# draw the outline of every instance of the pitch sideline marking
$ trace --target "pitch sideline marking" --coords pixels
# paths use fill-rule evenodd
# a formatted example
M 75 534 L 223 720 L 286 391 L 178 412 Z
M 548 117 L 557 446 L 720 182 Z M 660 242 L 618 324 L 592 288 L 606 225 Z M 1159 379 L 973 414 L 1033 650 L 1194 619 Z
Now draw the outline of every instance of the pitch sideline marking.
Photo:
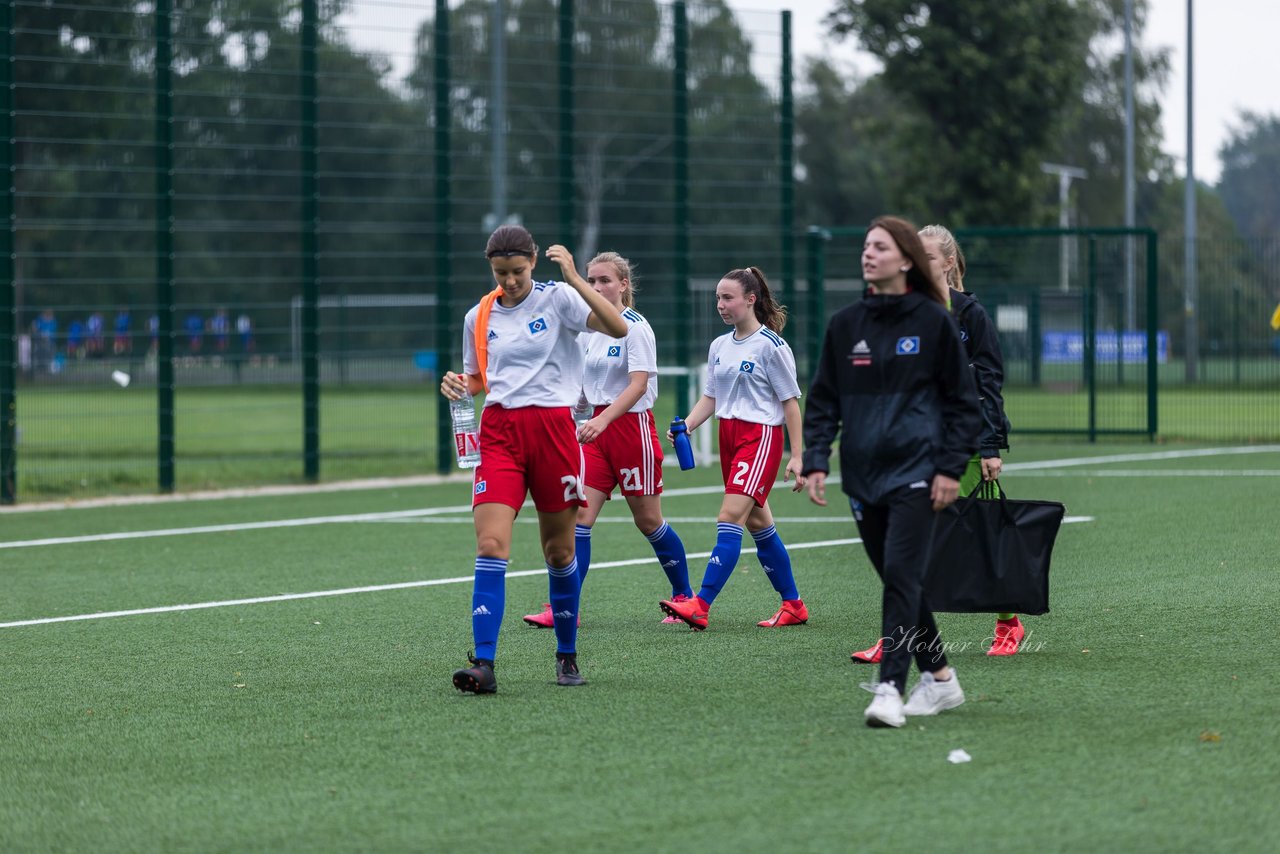
M 0 623 L 0 629 L 59 623 L 207 609 L 307 599 L 332 597 L 362 593 L 399 590 L 473 582 L 474 576 L 444 578 L 328 590 L 187 604 L 33 619 Z M 861 538 L 840 539 L 787 544 L 788 551 L 833 547 L 862 543 Z M 592 569 L 612 568 L 652 563 L 654 557 L 594 563 Z M 541 569 L 510 571 L 505 574 L 507 578 L 528 577 L 546 575 L 546 568 Z M 1070 524 L 1096 521 L 1092 516 L 1069 516 L 1064 518 L 1063 524 Z M 711 552 L 688 553 L 687 558 L 699 559 L 709 557 Z M 756 548 L 743 548 L 741 554 L 756 554 Z
M 432 508 L 428 510 L 395 511 L 390 513 L 357 514 L 183 528 L 90 535 L 22 541 L 0 542 L 0 549 L 5 549 L 197 534 L 294 527 L 345 522 L 378 521 L 397 518 L 410 518 L 416 515 L 427 516 L 453 512 L 470 512 L 470 505 L 447 508 Z M 1103 463 L 1148 461 L 1278 452 L 1280 444 L 1180 450 L 1072 458 L 1005 464 L 1004 469 L 1011 472 L 1026 472 Z M 673 496 L 722 493 L 724 487 L 715 485 L 670 490 L 663 494 Z M 830 477 L 828 483 L 838 483 L 838 477 Z

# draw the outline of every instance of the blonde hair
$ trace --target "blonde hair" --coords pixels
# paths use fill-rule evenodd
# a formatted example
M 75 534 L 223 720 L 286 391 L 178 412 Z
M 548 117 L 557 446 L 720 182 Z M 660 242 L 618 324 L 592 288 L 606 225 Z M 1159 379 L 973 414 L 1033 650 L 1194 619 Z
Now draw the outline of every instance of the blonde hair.
M 723 278 L 739 282 L 745 296 L 754 294 L 757 298 L 754 304 L 754 314 L 763 325 L 780 334 L 785 325 L 787 317 L 787 307 L 776 302 L 762 272 L 755 266 L 742 269 L 735 269 L 725 274 Z
M 944 258 L 953 256 L 956 260 L 955 266 L 945 272 L 947 286 L 959 292 L 964 292 L 963 278 L 966 268 L 964 255 L 954 236 L 946 227 L 936 224 L 932 224 L 924 227 L 918 232 L 922 238 L 931 238 L 938 241 L 940 251 Z
M 608 264 L 612 265 L 619 280 L 627 281 L 628 287 L 620 296 L 625 307 L 634 308 L 634 294 L 636 290 L 634 282 L 632 265 L 630 261 L 616 252 L 607 251 L 598 254 L 590 260 L 587 266 L 588 273 L 591 266 L 598 264 Z

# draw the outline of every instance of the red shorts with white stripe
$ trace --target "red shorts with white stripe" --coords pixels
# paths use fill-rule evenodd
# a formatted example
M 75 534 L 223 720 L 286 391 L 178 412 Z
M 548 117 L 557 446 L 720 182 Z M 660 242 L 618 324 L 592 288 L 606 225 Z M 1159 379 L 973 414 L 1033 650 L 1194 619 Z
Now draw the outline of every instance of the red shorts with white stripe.
M 763 506 L 771 490 L 780 466 L 783 450 L 783 430 L 781 426 L 772 426 L 730 419 L 722 419 L 719 423 L 719 442 L 722 472 L 726 494 L 740 494 L 750 496 L 757 506 Z
M 647 410 L 639 413 L 625 413 L 609 425 L 594 441 L 582 446 L 586 465 L 585 485 L 609 495 L 617 485 L 624 496 L 644 496 L 662 494 L 662 465 L 664 457 L 658 438 L 652 412 Z M 606 407 L 598 405 L 593 414 L 598 416 Z
M 475 470 L 473 484 L 473 507 L 486 503 L 501 503 L 519 511 L 529 491 L 539 512 L 559 512 L 571 507 L 585 506 L 581 484 L 584 467 L 581 447 L 577 441 L 574 422 L 569 408 L 525 407 L 510 409 L 495 405 L 484 407 L 481 417 L 480 438 L 481 463 Z

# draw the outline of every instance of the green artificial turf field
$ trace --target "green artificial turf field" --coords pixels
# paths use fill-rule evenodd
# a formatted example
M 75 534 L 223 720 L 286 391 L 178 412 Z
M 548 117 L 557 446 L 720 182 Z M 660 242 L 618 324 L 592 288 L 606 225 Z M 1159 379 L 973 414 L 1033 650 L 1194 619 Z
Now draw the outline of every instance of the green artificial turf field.
M 879 588 L 839 494 L 825 511 L 781 489 L 770 499 L 812 619 L 802 628 L 759 630 L 777 600 L 753 556 L 744 556 L 702 634 L 662 623 L 656 600 L 670 592 L 648 546 L 615 500 L 597 524 L 578 647 L 588 686 L 566 690 L 553 685 L 553 636 L 519 622 L 547 600 L 532 512 L 521 514 L 511 566 L 495 696 L 460 696 L 448 680 L 471 646 L 469 612 L 473 541 L 466 484 L 0 514 L 0 669 L 0 850 L 589 850 L 1264 851 L 1280 837 L 1279 790 L 1276 615 L 1280 448 L 1186 456 L 1195 446 L 1041 444 L 1020 444 L 1002 481 L 1012 497 L 1061 499 L 1075 518 L 1059 535 L 1051 577 L 1052 613 L 1027 619 L 1025 649 L 1011 659 L 985 657 L 992 617 L 944 614 L 939 621 L 968 700 L 961 708 L 893 730 L 866 729 L 862 717 L 876 669 L 849 663 L 848 652 L 871 644 L 879 630 Z M 705 554 L 714 538 L 716 472 L 667 468 L 664 510 L 692 554 Z M 37 619 L 208 604 L 214 606 L 30 624 Z M 967 764 L 946 761 L 956 747 L 973 756 Z M 690 559 L 695 586 L 704 562 Z

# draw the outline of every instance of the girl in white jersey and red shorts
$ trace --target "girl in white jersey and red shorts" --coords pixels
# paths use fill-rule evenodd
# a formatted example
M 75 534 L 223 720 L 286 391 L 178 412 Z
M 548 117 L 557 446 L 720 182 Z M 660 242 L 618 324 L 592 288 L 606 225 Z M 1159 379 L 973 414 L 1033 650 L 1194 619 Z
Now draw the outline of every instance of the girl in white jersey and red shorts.
M 577 429 L 586 463 L 585 490 L 587 505 L 579 510 L 575 532 L 575 550 L 580 586 L 584 583 L 590 564 L 592 527 L 616 487 L 628 503 L 637 527 L 651 545 L 671 585 L 672 599 L 685 600 L 691 598 L 685 549 L 677 533 L 663 518 L 660 501 L 663 456 L 651 408 L 657 396 L 657 361 L 655 336 L 647 320 L 635 310 L 631 263 L 616 252 L 604 252 L 592 259 L 587 268 L 587 283 L 619 310 L 629 329 L 622 340 L 593 332 L 579 337 L 586 358 L 581 396 L 590 407 L 591 417 Z M 553 626 L 553 610 L 548 603 L 542 612 L 524 616 L 525 623 L 546 629 Z M 682 622 L 668 615 L 662 622 Z
M 783 601 L 773 616 L 757 624 L 762 627 L 792 626 L 807 622 L 808 612 L 797 591 L 787 550 L 777 533 L 767 501 L 782 458 L 784 423 L 793 453 L 786 465 L 784 481 L 796 476 L 795 492 L 803 488 L 800 395 L 793 352 L 779 334 L 786 321 L 786 309 L 774 300 L 763 274 L 755 267 L 729 271 L 716 287 L 717 312 L 734 330 L 714 340 L 709 349 L 709 370 L 703 396 L 684 420 L 692 433 L 714 413 L 719 421 L 719 444 L 725 493 L 718 519 L 717 541 L 709 559 L 699 595 L 688 601 L 662 600 L 661 610 L 700 631 L 707 627 L 710 606 L 730 576 L 740 556 L 743 528 L 750 529 L 761 565 Z
M 464 325 L 464 375 L 445 372 L 440 392 L 452 401 L 464 392 L 487 391 L 480 427 L 480 462 L 473 479 L 473 515 L 477 543 L 472 618 L 475 649 L 470 666 L 453 672 L 453 685 L 463 693 L 495 693 L 494 658 L 505 602 L 505 578 L 516 515 L 530 492 L 537 512 L 554 616 L 557 685 L 584 685 L 576 660 L 576 636 L 579 589 L 574 550 L 574 521 L 583 502 L 582 485 L 583 460 L 571 413 L 579 393 L 584 360 L 576 336 L 591 329 L 622 338 L 628 329 L 619 312 L 580 278 L 568 249 L 557 245 L 547 250 L 548 259 L 559 264 L 567 283 L 532 281 L 538 250 L 529 232 L 519 225 L 503 225 L 492 234 L 485 250 L 497 287 L 467 313 Z

